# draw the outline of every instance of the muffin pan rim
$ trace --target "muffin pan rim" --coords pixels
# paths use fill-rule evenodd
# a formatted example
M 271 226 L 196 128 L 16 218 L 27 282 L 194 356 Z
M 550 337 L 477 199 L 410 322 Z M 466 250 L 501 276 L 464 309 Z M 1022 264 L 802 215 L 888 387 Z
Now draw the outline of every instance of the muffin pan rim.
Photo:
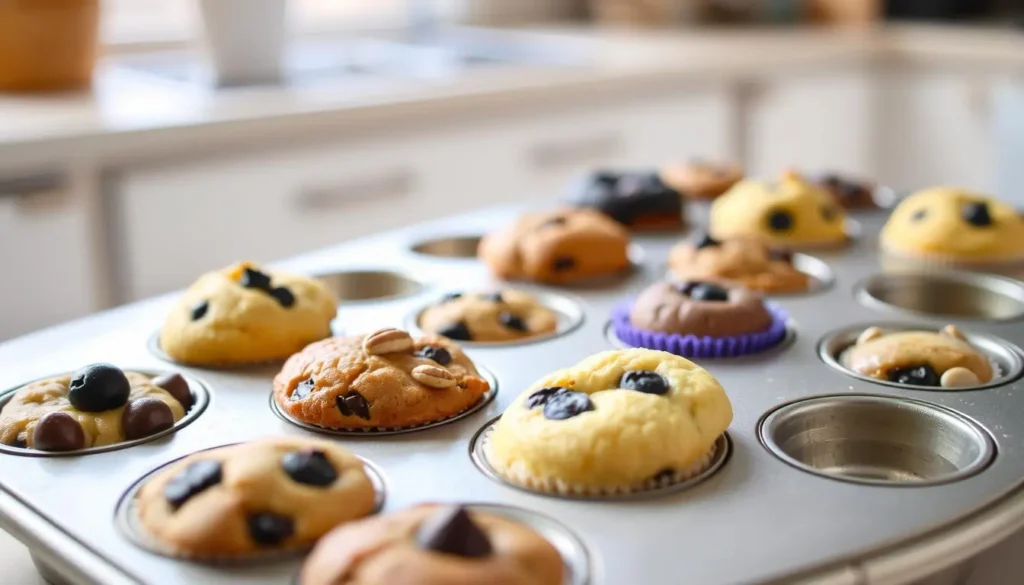
M 421 294 L 430 287 L 431 283 L 418 277 L 412 270 L 390 266 L 371 267 L 359 266 L 351 266 L 349 267 L 336 267 L 331 269 L 311 271 L 307 276 L 311 278 L 325 283 L 335 296 L 339 307 L 365 305 L 373 303 L 383 303 L 399 301 Z M 356 274 L 366 275 L 370 274 L 381 275 L 407 282 L 411 286 L 411 290 L 390 295 L 365 298 L 347 299 L 342 297 L 335 288 L 325 282 L 324 279 L 341 275 L 358 275 Z
M 473 233 L 446 235 L 440 234 L 433 236 L 428 236 L 408 243 L 408 249 L 410 253 L 419 258 L 432 261 L 451 262 L 470 262 L 477 261 L 478 257 L 476 253 L 466 256 L 451 254 L 448 255 L 425 252 L 421 249 L 429 246 L 441 244 L 448 242 L 466 242 L 475 241 L 477 246 L 486 234 L 477 232 L 479 233 Z
M 858 280 L 853 287 L 853 296 L 862 305 L 870 309 L 922 318 L 958 320 L 969 321 L 973 323 L 1011 323 L 1024 319 L 1024 282 L 1007 277 L 994 274 L 972 272 L 967 270 L 945 267 L 940 269 L 930 270 L 919 269 L 888 273 L 884 272 L 875 272 Z M 989 293 L 1006 297 L 1018 303 L 1020 307 L 1017 312 L 1010 316 L 1001 318 L 978 316 L 954 315 L 906 308 L 878 298 L 868 290 L 869 285 L 874 282 L 892 280 L 902 278 L 920 278 L 933 281 L 938 286 L 943 280 L 947 283 L 951 281 L 987 291 Z M 1009 294 L 1004 294 L 997 290 L 998 286 L 985 286 L 986 281 L 990 285 L 996 285 L 1017 290 L 1020 296 L 1015 298 Z

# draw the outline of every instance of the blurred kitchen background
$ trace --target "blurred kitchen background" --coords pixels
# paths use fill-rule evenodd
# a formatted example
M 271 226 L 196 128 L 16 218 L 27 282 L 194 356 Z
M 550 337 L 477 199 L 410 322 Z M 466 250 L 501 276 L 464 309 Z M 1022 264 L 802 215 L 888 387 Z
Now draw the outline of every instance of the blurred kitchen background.
M 0 339 L 183 287 L 203 272 L 242 258 L 269 262 L 330 244 L 422 220 L 507 201 L 558 201 L 569 178 L 595 166 L 648 167 L 693 156 L 740 161 L 752 175 L 772 175 L 792 165 L 810 172 L 835 170 L 877 180 L 900 191 L 946 183 L 993 193 L 1024 206 L 1024 0 L 430 0 L 0 0 Z

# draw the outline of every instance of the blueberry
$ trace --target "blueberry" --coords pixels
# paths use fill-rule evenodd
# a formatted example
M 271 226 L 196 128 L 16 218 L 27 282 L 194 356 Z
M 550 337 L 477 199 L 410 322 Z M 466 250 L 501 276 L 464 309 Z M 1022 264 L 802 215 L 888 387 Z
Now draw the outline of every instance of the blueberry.
M 222 468 L 220 462 L 212 460 L 203 460 L 192 463 L 166 484 L 164 488 L 164 497 L 175 511 L 191 498 L 205 490 L 220 483 L 222 479 Z
M 593 405 L 588 394 L 580 392 L 570 391 L 555 393 L 550 396 L 544 406 L 543 413 L 544 417 L 550 420 L 564 420 L 594 409 Z
M 689 293 L 690 298 L 697 301 L 716 302 L 724 302 L 729 300 L 729 294 L 727 290 L 714 284 L 706 283 L 700 283 L 693 286 Z
M 278 514 L 266 512 L 251 514 L 246 518 L 250 535 L 255 543 L 262 546 L 275 546 L 287 539 L 294 533 L 294 525 L 292 519 Z
M 295 303 L 295 297 L 291 291 L 284 287 L 276 287 L 268 293 L 277 300 L 283 308 L 291 308 Z
M 240 281 L 240 285 L 245 288 L 252 288 L 267 291 L 271 289 L 271 277 L 265 273 L 255 269 L 249 268 L 244 268 Z
M 767 219 L 768 227 L 773 231 L 782 232 L 791 230 L 793 228 L 794 220 L 790 212 L 783 210 L 776 209 L 769 214 Z
M 335 402 L 338 409 L 343 416 L 355 416 L 368 421 L 371 417 L 369 404 L 363 396 L 357 391 L 351 391 L 343 396 L 337 396 Z
M 438 330 L 438 334 L 453 340 L 466 341 L 470 341 L 472 337 L 467 325 L 463 322 L 460 321 L 446 326 Z
M 462 297 L 462 293 L 456 292 L 451 292 L 453 293 L 448 293 L 444 295 L 441 299 L 441 304 L 453 301 Z
M 498 292 L 482 294 L 480 296 L 483 300 L 492 302 L 497 303 L 504 303 L 504 299 L 501 292 Z
M 336 481 L 339 475 L 323 451 L 316 450 L 309 451 L 293 451 L 285 454 L 281 460 L 281 465 L 286 474 L 295 482 L 302 484 L 321 487 L 330 485 Z
M 442 347 L 434 346 L 425 346 L 419 351 L 418 355 L 425 358 L 430 359 L 443 366 L 447 365 L 452 361 L 452 357 L 449 351 Z
M 668 393 L 670 389 L 670 385 L 666 379 L 658 373 L 651 371 L 627 371 L 622 376 L 619 383 L 619 388 L 650 394 L 663 395 Z
M 508 312 L 504 312 L 498 315 L 499 322 L 507 328 L 522 332 L 527 332 L 528 330 L 524 321 L 520 318 Z
M 927 209 L 922 208 L 914 212 L 911 217 L 911 221 L 915 222 L 919 222 L 923 220 L 927 215 Z
M 550 398 L 556 394 L 561 393 L 568 392 L 568 388 L 555 386 L 543 388 L 532 393 L 527 399 L 525 403 L 526 408 L 529 409 L 535 408 L 546 404 Z
M 93 364 L 78 371 L 74 374 L 70 382 L 68 392 L 68 398 L 72 405 L 80 411 L 89 412 L 100 412 L 121 407 L 126 404 L 131 390 L 131 385 L 124 373 L 117 367 L 107 364 Z
M 895 382 L 900 384 L 936 387 L 940 385 L 940 377 L 934 369 L 929 365 L 925 365 L 903 368 L 896 368 L 889 371 L 887 375 L 889 381 Z
M 207 300 L 202 300 L 194 305 L 191 310 L 191 317 L 193 321 L 199 320 L 205 316 L 208 312 L 209 304 Z
M 315 381 L 311 378 L 298 383 L 289 398 L 290 401 L 297 401 L 306 398 L 311 393 L 315 386 Z
M 977 227 L 985 227 L 989 226 L 993 223 L 988 206 L 985 202 L 972 202 L 964 205 L 962 209 L 962 216 L 965 222 Z
M 717 247 L 721 245 L 720 241 L 713 238 L 710 234 L 704 233 L 699 239 L 695 240 L 695 248 L 699 250 L 710 247 Z
M 570 270 L 575 267 L 576 263 L 574 259 L 570 257 L 558 257 L 553 261 L 552 267 L 555 272 L 562 272 Z

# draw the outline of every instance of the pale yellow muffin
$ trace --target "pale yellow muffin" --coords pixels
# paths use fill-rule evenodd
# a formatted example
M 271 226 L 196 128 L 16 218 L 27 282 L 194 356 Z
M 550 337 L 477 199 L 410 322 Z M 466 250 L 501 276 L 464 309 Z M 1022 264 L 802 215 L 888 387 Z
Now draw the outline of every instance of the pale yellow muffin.
M 881 247 L 887 252 L 910 258 L 931 259 L 955 263 L 974 264 L 1013 262 L 1024 260 L 1024 220 L 1014 208 L 993 198 L 963 190 L 939 187 L 917 192 L 904 200 L 895 208 L 880 235 Z
M 615 493 L 642 490 L 654 477 L 690 475 L 708 464 L 716 439 L 726 430 L 732 419 L 732 408 L 723 388 L 711 374 L 685 358 L 654 350 L 634 349 L 594 354 L 572 367 L 552 373 L 536 382 L 507 408 L 488 439 L 487 456 L 495 471 L 515 483 L 544 491 L 587 493 Z
M 786 172 L 778 182 L 751 180 L 741 181 L 714 202 L 711 208 L 709 231 L 717 239 L 748 237 L 759 239 L 770 244 L 796 248 L 838 247 L 847 244 L 846 212 L 829 192 L 793 172 Z
M 253 263 L 243 262 L 202 276 L 184 293 L 169 314 L 160 334 L 160 347 L 167 355 L 180 362 L 198 365 L 231 365 L 283 359 L 300 350 L 308 344 L 331 335 L 330 323 L 337 313 L 337 301 L 330 290 L 321 282 L 309 277 L 262 269 Z

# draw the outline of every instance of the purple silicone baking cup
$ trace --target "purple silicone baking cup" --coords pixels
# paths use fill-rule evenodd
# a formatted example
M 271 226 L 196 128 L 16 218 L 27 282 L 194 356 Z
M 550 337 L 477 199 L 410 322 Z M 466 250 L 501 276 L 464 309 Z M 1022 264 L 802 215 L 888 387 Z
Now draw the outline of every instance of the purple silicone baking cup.
M 734 336 L 718 337 L 673 334 L 637 329 L 630 324 L 629 315 L 634 299 L 628 299 L 615 306 L 612 311 L 611 321 L 614 334 L 624 343 L 629 346 L 666 351 L 687 358 L 720 358 L 737 357 L 759 353 L 775 347 L 787 337 L 788 314 L 779 306 L 766 302 L 765 305 L 772 317 L 771 327 L 761 332 Z

